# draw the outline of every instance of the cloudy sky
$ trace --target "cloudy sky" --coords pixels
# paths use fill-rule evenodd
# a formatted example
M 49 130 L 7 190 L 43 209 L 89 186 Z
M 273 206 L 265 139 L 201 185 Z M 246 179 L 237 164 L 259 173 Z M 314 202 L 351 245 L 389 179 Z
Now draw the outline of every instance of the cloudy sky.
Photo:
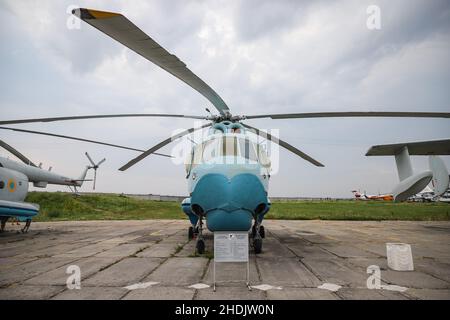
M 450 112 L 450 4 L 447 0 L 413 1 L 247 1 L 52 1 L 0 0 L 0 7 L 0 119 L 115 113 L 179 113 L 205 115 L 204 107 L 213 109 L 205 98 L 177 79 L 88 25 L 82 23 L 80 29 L 67 28 L 70 9 L 74 6 L 122 13 L 155 40 L 186 63 L 190 69 L 217 91 L 235 114 L 341 111 L 423 111 Z M 269 196 L 315 196 L 348 197 L 353 188 L 370 193 L 389 192 L 397 181 L 395 162 L 391 157 L 364 157 L 370 145 L 444 138 L 450 137 L 449 119 L 335 119 L 249 120 L 250 125 L 268 129 L 280 129 L 280 137 L 324 163 L 326 168 L 317 168 L 286 151 L 281 150 L 280 171 L 272 178 Z M 88 151 L 94 159 L 108 158 L 98 173 L 97 191 L 182 195 L 187 194 L 184 167 L 161 157 L 151 156 L 123 173 L 116 169 L 138 154 L 132 152 L 54 138 L 4 131 L 0 137 L 36 162 L 63 174 L 77 177 L 87 163 L 84 152 Z M 146 149 L 171 135 L 175 129 L 192 127 L 193 122 L 185 119 L 109 119 L 21 125 L 16 127 L 70 135 Z M 367 6 L 375 4 L 381 9 L 381 30 L 367 29 Z M 413 164 L 417 172 L 428 168 L 426 157 L 414 157 Z M 46 190 L 68 190 L 64 187 L 51 187 Z M 450 169 L 450 157 L 443 158 Z M 91 191 L 91 185 L 85 185 L 83 191 Z M 161 151 L 170 153 L 170 145 Z M 0 155 L 8 154 L 0 149 Z

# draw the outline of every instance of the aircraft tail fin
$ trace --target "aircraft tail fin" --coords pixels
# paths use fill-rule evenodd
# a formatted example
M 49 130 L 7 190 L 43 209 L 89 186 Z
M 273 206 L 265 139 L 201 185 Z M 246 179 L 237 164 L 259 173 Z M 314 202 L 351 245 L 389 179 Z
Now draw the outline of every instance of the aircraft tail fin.
M 408 149 L 408 146 L 404 146 L 395 154 L 395 158 L 397 169 L 398 175 L 400 183 L 395 186 L 392 193 L 393 193 L 394 201 L 404 201 L 411 196 L 420 192 L 428 185 L 431 180 L 433 176 L 433 172 L 429 170 L 418 174 L 414 174 Z
M 76 180 L 75 181 L 77 187 L 81 187 L 84 181 L 88 181 L 84 178 L 86 178 L 87 173 L 90 168 L 89 166 L 86 166 L 78 179 Z
M 395 158 L 397 169 L 399 180 L 402 181 L 408 178 L 413 175 L 413 171 L 410 157 L 407 146 L 404 146 L 399 152 L 395 154 Z

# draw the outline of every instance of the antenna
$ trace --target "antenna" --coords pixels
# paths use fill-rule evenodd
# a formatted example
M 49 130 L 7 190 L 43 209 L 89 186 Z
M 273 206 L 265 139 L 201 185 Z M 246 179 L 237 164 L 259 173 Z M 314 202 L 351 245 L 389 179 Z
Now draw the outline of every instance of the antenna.
M 95 190 L 96 182 L 96 174 L 97 170 L 102 163 L 106 161 L 106 158 L 103 159 L 96 164 L 92 159 L 88 153 L 86 151 L 85 154 L 86 156 L 90 162 L 92 166 L 88 166 L 88 169 L 94 169 L 93 189 L 94 190 Z

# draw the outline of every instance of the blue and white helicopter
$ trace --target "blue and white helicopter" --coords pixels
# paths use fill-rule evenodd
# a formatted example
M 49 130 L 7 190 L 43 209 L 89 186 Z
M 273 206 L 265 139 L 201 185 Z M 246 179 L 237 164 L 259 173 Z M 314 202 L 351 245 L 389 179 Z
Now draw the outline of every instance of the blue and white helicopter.
M 255 135 L 261 137 L 290 151 L 316 166 L 322 167 L 322 164 L 297 148 L 264 131 L 252 127 L 242 121 L 261 118 L 281 119 L 335 117 L 401 117 L 450 118 L 450 113 L 424 112 L 330 112 L 248 115 L 233 115 L 225 102 L 214 90 L 188 68 L 185 63 L 162 47 L 157 42 L 142 31 L 122 14 L 88 9 L 81 8 L 71 11 L 75 16 L 109 36 L 179 79 L 203 95 L 217 110 L 219 114 L 204 116 L 173 114 L 119 114 L 74 116 L 0 121 L 0 125 L 6 125 L 26 123 L 125 117 L 167 117 L 203 120 L 207 123 L 178 133 L 157 144 L 122 166 L 119 170 L 124 171 L 168 144 L 195 131 L 208 128 L 208 134 L 204 140 L 196 143 L 192 148 L 186 167 L 190 197 L 182 201 L 182 208 L 189 218 L 191 225 L 188 231 L 189 238 L 197 237 L 196 247 L 198 252 L 203 253 L 205 249 L 203 233 L 204 220 L 209 231 L 251 231 L 254 252 L 260 253 L 265 232 L 262 222 L 271 205 L 268 196 L 271 164 L 267 152 L 250 138 Z M 68 137 L 71 139 L 94 142 L 90 140 Z M 39 134 L 54 135 L 40 131 Z

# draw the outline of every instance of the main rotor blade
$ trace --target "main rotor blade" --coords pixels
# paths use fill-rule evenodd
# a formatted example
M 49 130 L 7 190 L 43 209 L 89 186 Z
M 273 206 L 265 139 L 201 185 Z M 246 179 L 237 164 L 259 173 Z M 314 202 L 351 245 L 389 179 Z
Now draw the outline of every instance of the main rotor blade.
M 149 155 L 152 154 L 159 149 L 172 142 L 181 137 L 191 133 L 197 130 L 202 129 L 208 127 L 212 125 L 212 123 L 208 123 L 200 127 L 192 128 L 189 129 L 181 132 L 163 141 L 149 149 L 135 158 L 130 161 L 119 169 L 120 171 L 124 171 L 126 170 Z
M 252 130 L 256 134 L 268 140 L 278 144 L 286 149 L 290 151 L 316 166 L 320 167 L 324 167 L 324 165 L 319 162 L 301 151 L 288 143 L 275 137 L 268 133 L 255 128 L 241 122 L 241 124 L 247 128 Z
M 181 118 L 198 119 L 203 120 L 207 117 L 201 116 L 186 115 L 172 114 L 107 114 L 105 115 L 97 115 L 75 116 L 54 117 L 42 118 L 19 119 L 13 120 L 6 120 L 0 121 L 0 125 L 5 125 L 26 123 L 45 122 L 63 121 L 72 120 L 90 119 L 109 118 L 115 118 L 138 117 L 160 117 Z
M 190 70 L 187 68 L 186 64 L 177 57 L 167 51 L 130 21 L 124 16 L 117 13 L 98 11 L 90 9 L 80 8 L 72 11 L 73 14 L 79 18 L 117 41 L 160 67 L 187 84 L 200 93 L 214 105 L 221 115 L 225 115 L 229 113 L 229 108 L 219 95 L 208 85 Z
M 275 119 L 289 119 L 306 118 L 345 117 L 406 117 L 429 118 L 450 118 L 450 113 L 440 112 L 395 112 L 373 111 L 368 112 L 322 112 L 300 113 L 274 114 L 243 116 L 244 119 L 270 118 Z
M 23 162 L 28 165 L 32 165 L 31 166 L 37 167 L 36 165 L 25 156 L 22 154 L 16 149 L 5 142 L 1 140 L 0 141 L 0 146 L 2 147 L 18 158 Z
M 91 143 L 103 145 L 129 150 L 141 152 L 144 152 L 145 150 L 138 149 L 119 145 L 113 144 L 97 141 L 74 137 L 62 135 L 43 132 L 37 131 L 27 130 L 14 128 L 4 127 L 0 127 L 1 130 L 9 130 L 19 132 L 20 132 L 43 135 L 61 138 L 74 140 Z M 154 153 L 157 155 L 172 158 L 172 156 L 164 154 L 158 153 Z

